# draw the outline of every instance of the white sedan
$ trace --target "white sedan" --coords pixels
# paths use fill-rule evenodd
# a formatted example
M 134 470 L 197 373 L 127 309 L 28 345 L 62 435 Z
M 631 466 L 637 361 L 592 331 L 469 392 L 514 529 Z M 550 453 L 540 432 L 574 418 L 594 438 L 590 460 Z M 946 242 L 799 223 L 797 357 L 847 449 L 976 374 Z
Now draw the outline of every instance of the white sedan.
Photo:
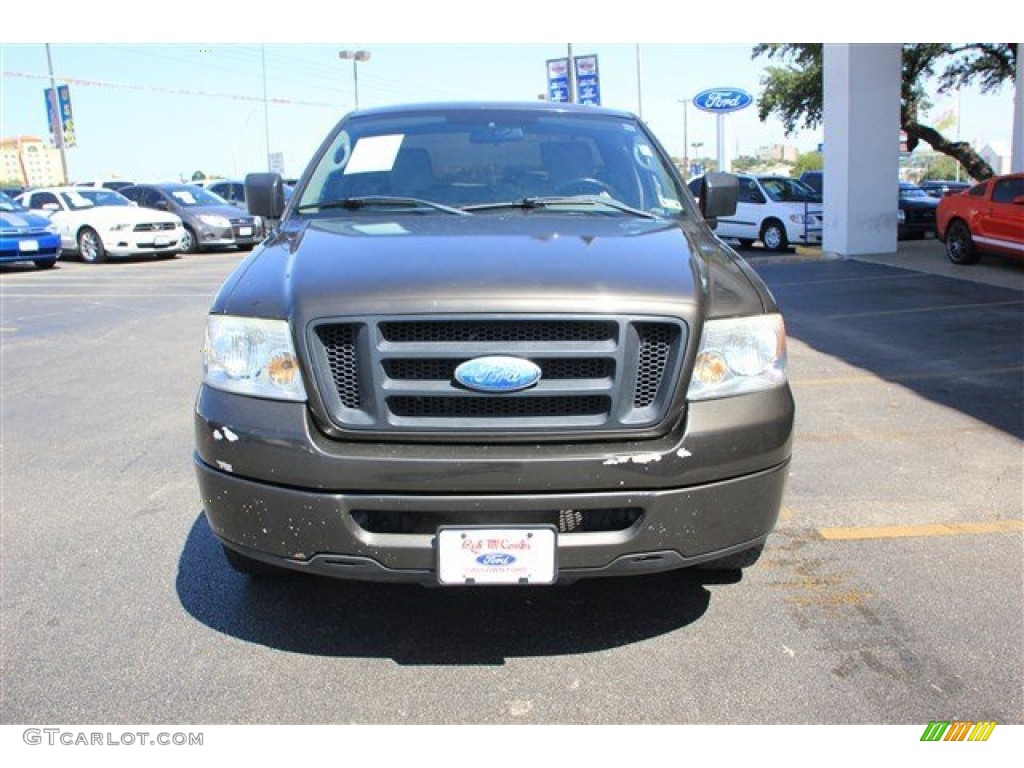
M 179 245 L 184 233 L 182 222 L 178 216 L 167 212 L 141 208 L 117 192 L 102 188 L 70 187 L 54 187 L 30 190 L 17 198 L 20 203 L 34 212 L 46 217 L 56 226 L 61 237 L 61 251 L 78 254 L 88 263 L 100 263 L 111 257 L 151 254 L 174 255 L 180 250 Z

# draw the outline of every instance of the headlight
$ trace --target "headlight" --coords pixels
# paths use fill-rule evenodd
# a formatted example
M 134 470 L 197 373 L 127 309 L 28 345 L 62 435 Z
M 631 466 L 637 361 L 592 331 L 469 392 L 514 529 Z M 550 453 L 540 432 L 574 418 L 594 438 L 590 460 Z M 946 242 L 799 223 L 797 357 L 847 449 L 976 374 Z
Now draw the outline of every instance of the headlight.
M 119 224 L 114 224 L 109 227 L 109 231 L 123 231 L 130 230 L 134 225 L 131 223 L 117 223 Z
M 252 396 L 283 400 L 305 401 L 306 395 L 287 321 L 215 315 L 208 319 L 203 359 L 204 383 L 218 389 Z
M 793 214 L 789 216 L 790 221 L 797 224 L 803 224 L 805 220 L 805 216 L 802 214 Z
M 209 226 L 219 228 L 227 228 L 231 226 L 229 219 L 223 216 L 207 214 L 201 214 L 197 216 L 201 221 Z
M 730 396 L 782 386 L 786 381 L 787 358 L 784 323 L 780 314 L 767 315 L 732 319 L 710 320 L 705 323 L 687 397 L 692 401 Z

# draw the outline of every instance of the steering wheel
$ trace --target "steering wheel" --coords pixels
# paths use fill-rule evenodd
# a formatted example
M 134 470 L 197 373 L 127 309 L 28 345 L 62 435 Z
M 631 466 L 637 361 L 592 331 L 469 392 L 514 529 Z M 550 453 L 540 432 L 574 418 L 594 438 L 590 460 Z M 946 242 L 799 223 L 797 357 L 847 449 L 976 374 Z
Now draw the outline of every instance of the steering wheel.
M 579 177 L 558 185 L 555 189 L 556 193 L 562 195 L 571 195 L 606 194 L 611 197 L 615 197 L 614 192 L 608 184 L 598 179 L 591 177 Z

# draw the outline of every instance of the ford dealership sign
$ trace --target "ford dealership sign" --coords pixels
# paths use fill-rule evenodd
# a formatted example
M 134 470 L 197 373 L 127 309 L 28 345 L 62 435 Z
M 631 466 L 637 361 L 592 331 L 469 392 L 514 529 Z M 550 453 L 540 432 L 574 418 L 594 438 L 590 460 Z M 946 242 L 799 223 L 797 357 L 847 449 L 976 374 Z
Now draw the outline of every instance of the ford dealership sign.
M 726 113 L 741 110 L 751 105 L 753 101 L 752 95 L 742 89 L 734 88 L 713 88 L 702 91 L 694 97 L 693 104 L 698 108 L 704 111 L 716 113 Z

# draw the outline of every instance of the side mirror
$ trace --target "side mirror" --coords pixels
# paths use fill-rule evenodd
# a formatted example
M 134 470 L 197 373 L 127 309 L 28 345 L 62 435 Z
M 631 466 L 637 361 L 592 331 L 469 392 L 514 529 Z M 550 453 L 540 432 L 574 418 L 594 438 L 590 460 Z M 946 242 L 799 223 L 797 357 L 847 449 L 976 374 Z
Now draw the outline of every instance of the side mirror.
M 245 178 L 245 199 L 249 213 L 267 219 L 281 219 L 285 206 L 283 181 L 281 175 L 274 173 L 250 173 Z
M 737 210 L 739 182 L 737 177 L 731 174 L 716 172 L 706 174 L 703 178 L 699 199 L 700 210 L 704 218 L 714 226 L 718 217 L 733 215 Z
M 56 203 L 43 203 L 42 210 L 50 212 L 58 212 L 61 210 L 60 206 Z
M 155 202 L 154 207 L 159 210 L 168 211 L 169 209 L 169 205 L 167 201 L 160 199 Z
M 1024 195 L 1014 197 L 1011 204 L 1024 206 Z

